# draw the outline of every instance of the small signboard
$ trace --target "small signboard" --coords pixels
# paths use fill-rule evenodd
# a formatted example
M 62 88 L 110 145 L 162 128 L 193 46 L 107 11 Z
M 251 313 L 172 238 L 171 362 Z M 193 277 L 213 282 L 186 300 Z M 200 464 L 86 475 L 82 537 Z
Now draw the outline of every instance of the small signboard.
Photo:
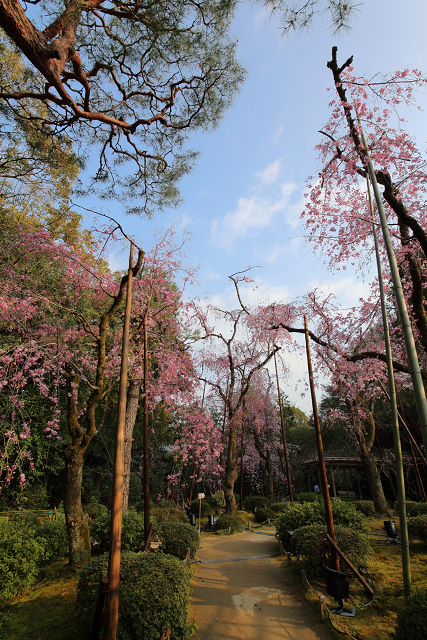
M 200 500 L 204 498 L 205 498 L 205 494 L 203 493 L 198 493 L 198 499 Z

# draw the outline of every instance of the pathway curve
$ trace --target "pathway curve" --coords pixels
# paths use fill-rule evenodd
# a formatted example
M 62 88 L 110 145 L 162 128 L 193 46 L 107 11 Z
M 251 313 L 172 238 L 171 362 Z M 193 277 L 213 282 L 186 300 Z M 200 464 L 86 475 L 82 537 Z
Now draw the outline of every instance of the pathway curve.
M 293 593 L 281 567 L 278 544 L 271 531 L 244 532 L 230 536 L 202 536 L 201 546 L 197 558 L 201 562 L 195 565 L 195 584 L 192 602 L 192 612 L 199 628 L 194 640 L 330 640 L 331 636 L 326 629 L 315 629 L 313 614 L 304 600 Z

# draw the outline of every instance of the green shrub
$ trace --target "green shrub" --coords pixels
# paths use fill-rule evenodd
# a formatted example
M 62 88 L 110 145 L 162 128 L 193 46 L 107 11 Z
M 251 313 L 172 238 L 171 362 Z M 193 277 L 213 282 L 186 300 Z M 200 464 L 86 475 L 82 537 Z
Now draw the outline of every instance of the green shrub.
M 425 515 L 420 515 L 413 517 L 409 518 L 407 522 L 408 524 L 408 532 L 410 537 L 416 537 L 420 538 L 423 542 L 427 542 L 427 514 Z
M 37 576 L 39 569 L 38 565 L 43 561 L 45 550 L 44 544 L 35 537 L 35 523 L 26 518 L 17 518 L 12 521 L 2 520 L 0 524 L 0 600 L 7 600 L 33 584 Z
M 427 591 L 415 591 L 410 599 L 405 604 L 405 608 L 400 610 L 397 617 L 397 623 L 394 640 L 406 640 L 410 637 L 410 640 L 425 640 L 427 624 Z
M 150 516 L 150 520 L 154 523 L 171 522 L 175 522 L 188 523 L 189 520 L 186 514 L 180 509 L 175 506 L 173 507 L 155 507 L 151 509 Z
M 155 526 L 153 533 L 162 542 L 161 550 L 168 554 L 176 556 L 182 559 L 186 557 L 188 548 L 190 548 L 190 557 L 194 558 L 200 545 L 200 538 L 197 529 L 188 524 L 179 522 L 164 522 Z
M 128 504 L 133 507 L 140 501 L 143 489 L 141 480 L 139 476 L 135 473 L 131 473 L 129 479 L 129 491 Z
M 121 547 L 122 551 L 132 551 L 137 552 L 142 550 L 144 546 L 144 520 L 142 515 L 135 512 L 131 511 L 122 518 L 122 528 Z M 110 515 L 102 515 L 90 524 L 90 530 L 91 536 L 95 539 L 98 544 L 97 549 L 101 552 L 107 551 L 109 547 L 110 531 Z
M 323 502 L 305 502 L 307 503 L 297 504 L 291 506 L 277 518 L 276 523 L 277 532 L 280 540 L 285 541 L 286 537 L 288 531 L 293 531 L 300 527 L 315 524 L 321 524 L 326 522 Z M 369 525 L 367 518 L 350 503 L 345 502 L 337 498 L 332 498 L 331 502 L 334 524 L 352 528 L 361 532 L 368 533 Z
M 214 513 L 214 506 L 204 499 L 202 499 L 201 504 L 201 516 L 206 517 Z M 191 512 L 198 517 L 199 515 L 199 500 L 193 500 L 191 503 Z
M 222 514 L 217 520 L 215 525 L 217 531 L 229 529 L 231 530 L 231 533 L 239 532 L 243 530 L 245 526 L 244 521 L 240 517 L 228 515 L 229 514 Z
M 276 513 L 280 513 L 286 510 L 287 508 L 292 506 L 293 505 L 289 502 L 280 502 L 276 503 L 272 503 L 269 508 Z
M 188 607 L 191 590 L 191 570 L 187 564 L 165 554 L 124 552 L 121 557 L 118 640 L 159 640 L 163 626 L 171 626 L 171 638 L 177 639 L 183 636 L 188 625 Z M 80 573 L 77 591 L 77 604 L 82 631 L 86 631 L 92 621 L 101 577 L 107 574 L 108 555 L 106 554 L 87 563 Z
M 412 509 L 417 506 L 418 506 L 419 503 L 414 501 L 407 500 L 406 503 L 406 507 L 407 515 L 412 515 Z M 393 506 L 397 511 L 399 507 L 399 505 L 398 501 L 395 501 Z
M 243 502 L 244 509 L 248 512 L 253 512 L 254 507 L 262 507 L 264 504 L 268 506 L 269 505 L 269 501 L 266 497 L 250 495 L 245 498 Z
M 295 555 L 302 558 L 307 567 L 313 570 L 317 570 L 330 564 L 330 545 L 326 538 L 327 530 L 326 525 L 313 524 L 315 525 L 304 526 L 295 530 L 290 540 L 291 552 Z M 372 554 L 367 535 L 353 529 L 339 525 L 336 525 L 335 530 L 337 544 L 340 549 L 355 566 L 365 565 L 368 557 Z
M 257 508 L 257 510 L 255 514 L 255 518 L 258 523 L 263 523 L 268 520 L 266 519 L 272 519 L 273 521 L 276 517 L 276 515 L 274 511 L 270 509 L 265 509 L 261 507 L 262 508 Z
M 34 531 L 36 540 L 43 546 L 44 551 L 43 556 L 44 562 L 49 563 L 67 556 L 69 552 L 69 545 L 65 521 L 65 517 L 63 514 L 59 514 L 56 520 L 51 521 L 47 520 L 42 524 L 37 524 Z
M 367 500 L 359 500 L 352 503 L 355 507 L 355 508 L 366 516 L 371 516 L 375 515 L 375 507 L 373 501 Z
M 320 495 L 313 492 L 302 492 L 297 495 L 296 495 L 294 499 L 300 503 L 315 502 L 322 498 L 321 497 Z
M 102 504 L 94 502 L 90 502 L 89 504 L 85 506 L 84 511 L 91 520 L 97 519 L 99 517 L 108 513 L 108 510 L 106 506 Z
M 423 515 L 427 515 L 427 503 L 415 503 L 417 502 L 409 503 L 407 501 L 406 506 L 407 504 L 406 509 L 408 514 L 411 518 L 414 517 Z
M 223 490 L 218 490 L 218 491 L 214 493 L 211 497 L 212 503 L 214 507 L 216 514 L 217 512 L 218 514 L 221 509 L 225 508 L 226 504 L 224 492 Z

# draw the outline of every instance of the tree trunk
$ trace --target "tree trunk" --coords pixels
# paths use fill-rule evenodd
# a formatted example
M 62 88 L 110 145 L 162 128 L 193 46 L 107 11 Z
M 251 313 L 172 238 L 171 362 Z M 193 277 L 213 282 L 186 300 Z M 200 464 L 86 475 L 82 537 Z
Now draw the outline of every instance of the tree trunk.
M 91 549 L 89 528 L 87 518 L 84 516 L 81 501 L 81 490 L 83 463 L 83 452 L 73 446 L 69 446 L 66 451 L 65 456 L 64 489 L 64 505 L 67 531 L 69 543 L 69 564 L 73 569 L 77 569 L 89 560 L 91 556 Z
M 267 497 L 270 502 L 274 500 L 274 488 L 273 471 L 272 467 L 270 451 L 267 450 L 266 462 L 267 480 Z
M 226 464 L 226 468 L 224 488 L 224 492 L 226 503 L 226 513 L 236 517 L 237 509 L 234 493 L 234 486 L 238 473 L 238 465 L 236 441 L 236 429 L 232 419 L 230 421 L 230 428 Z
M 128 388 L 127 399 L 125 423 L 124 450 L 124 462 L 123 485 L 123 497 L 122 508 L 123 514 L 126 514 L 128 508 L 130 475 L 131 471 L 133 433 L 137 414 L 140 392 L 140 381 L 131 381 Z
M 371 493 L 375 508 L 376 513 L 387 513 L 388 509 L 388 505 L 384 493 L 382 484 L 375 460 L 374 456 L 371 451 L 368 452 L 365 447 L 361 447 L 361 452 L 360 454 L 364 469 L 367 475 Z

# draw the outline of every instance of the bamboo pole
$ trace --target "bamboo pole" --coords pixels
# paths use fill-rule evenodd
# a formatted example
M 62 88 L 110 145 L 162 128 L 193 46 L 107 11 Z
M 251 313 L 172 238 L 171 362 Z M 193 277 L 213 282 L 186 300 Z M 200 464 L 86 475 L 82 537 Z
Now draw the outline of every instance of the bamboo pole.
M 414 338 L 405 300 L 398 267 L 392 243 L 385 213 L 376 177 L 358 112 L 356 110 L 364 151 L 368 160 L 367 167 L 371 183 L 373 188 L 381 223 L 384 241 L 387 253 L 396 301 L 404 336 L 408 361 L 421 428 L 424 446 L 427 451 L 427 401 L 419 364 Z
M 105 640 L 117 640 L 118 625 L 120 566 L 123 491 L 124 453 L 125 420 L 127 395 L 127 382 L 129 339 L 129 333 L 131 306 L 132 280 L 133 273 L 132 268 L 134 246 L 131 242 L 129 261 L 125 314 L 122 343 L 122 350 L 119 389 L 115 454 L 110 534 L 108 577 L 108 590 L 106 606 L 106 617 Z
M 285 429 L 283 410 L 280 389 L 277 364 L 276 355 L 275 349 L 273 347 L 273 352 L 275 367 L 277 385 L 278 397 L 280 411 L 281 425 L 283 445 L 285 458 L 289 497 L 291 504 L 294 505 L 293 494 L 292 482 L 289 462 Z
M 144 343 L 144 408 L 143 431 L 143 479 L 144 483 L 143 487 L 144 507 L 144 539 L 146 544 L 149 538 L 150 520 L 149 489 L 149 436 L 148 419 L 149 415 L 148 398 L 148 347 L 147 324 L 148 306 L 144 319 L 143 327 Z
M 317 445 L 319 462 L 319 475 L 324 499 L 326 519 L 328 533 L 333 542 L 336 544 L 336 540 L 332 509 L 328 486 L 328 482 L 320 426 L 313 376 L 311 358 L 309 335 L 306 315 L 304 315 L 304 324 L 306 347 L 307 360 L 311 395 Z M 339 559 L 336 550 L 332 547 L 331 554 L 331 561 L 334 569 L 340 571 Z
M 410 598 L 411 594 L 411 577 L 406 507 L 404 476 L 399 424 L 396 394 L 394 379 L 393 364 L 384 286 L 379 248 L 371 194 L 368 175 L 366 176 L 367 186 L 372 223 L 379 283 L 384 336 L 386 351 L 386 355 L 392 423 L 396 470 L 401 538 L 402 572 L 403 572 L 404 594 L 406 599 Z M 363 137 L 364 144 L 366 147 L 366 142 Z

